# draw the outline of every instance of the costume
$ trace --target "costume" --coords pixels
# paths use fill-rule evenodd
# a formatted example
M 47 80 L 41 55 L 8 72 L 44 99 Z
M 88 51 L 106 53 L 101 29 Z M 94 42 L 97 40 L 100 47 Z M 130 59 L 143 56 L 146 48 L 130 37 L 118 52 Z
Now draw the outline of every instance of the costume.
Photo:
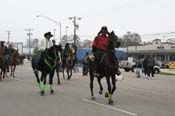
M 96 37 L 93 42 L 92 49 L 93 54 L 94 52 L 95 57 L 96 71 L 96 73 L 99 73 L 101 71 L 99 69 L 100 65 L 100 61 L 102 57 L 105 53 L 107 51 L 108 37 L 105 35 L 100 35 Z

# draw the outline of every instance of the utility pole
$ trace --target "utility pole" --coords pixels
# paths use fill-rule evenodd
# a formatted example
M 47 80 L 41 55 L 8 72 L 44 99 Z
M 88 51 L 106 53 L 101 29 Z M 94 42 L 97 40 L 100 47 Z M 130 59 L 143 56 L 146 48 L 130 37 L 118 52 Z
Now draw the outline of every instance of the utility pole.
M 8 40 L 7 44 L 9 45 L 10 41 L 10 37 L 11 31 L 8 30 L 7 32 L 8 36 Z
M 56 42 L 55 37 L 55 33 L 56 29 L 54 29 L 54 39 Z
M 69 17 L 69 20 L 73 20 L 74 30 L 74 35 L 73 37 L 74 43 L 75 46 L 77 41 L 76 30 L 79 29 L 79 26 L 76 22 L 77 19 L 80 20 L 82 19 L 79 17 L 73 16 L 75 17 Z
M 31 47 L 30 42 L 31 44 L 31 38 L 32 32 L 30 32 L 34 29 L 25 29 L 27 32 L 27 34 L 29 38 L 29 58 L 31 55 Z
M 67 38 L 68 40 L 67 34 L 67 30 L 69 27 L 70 26 L 66 26 L 66 42 L 64 43 L 67 43 Z

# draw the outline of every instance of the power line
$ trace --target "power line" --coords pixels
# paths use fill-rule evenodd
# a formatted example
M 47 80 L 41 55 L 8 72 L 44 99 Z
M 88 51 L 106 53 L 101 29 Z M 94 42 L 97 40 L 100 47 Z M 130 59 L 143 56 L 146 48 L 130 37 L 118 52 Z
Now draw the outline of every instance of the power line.
M 149 34 L 144 34 L 139 36 L 158 36 L 164 35 L 168 35 L 172 34 L 170 35 L 175 34 L 175 32 L 169 32 L 165 33 L 161 33 Z

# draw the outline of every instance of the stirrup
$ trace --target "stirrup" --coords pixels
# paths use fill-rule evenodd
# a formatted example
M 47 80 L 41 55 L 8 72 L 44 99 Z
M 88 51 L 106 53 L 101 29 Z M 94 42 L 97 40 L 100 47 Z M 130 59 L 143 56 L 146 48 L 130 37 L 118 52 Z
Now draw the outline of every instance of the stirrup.
M 122 74 L 121 73 L 118 69 L 116 72 L 116 73 L 118 76 Z

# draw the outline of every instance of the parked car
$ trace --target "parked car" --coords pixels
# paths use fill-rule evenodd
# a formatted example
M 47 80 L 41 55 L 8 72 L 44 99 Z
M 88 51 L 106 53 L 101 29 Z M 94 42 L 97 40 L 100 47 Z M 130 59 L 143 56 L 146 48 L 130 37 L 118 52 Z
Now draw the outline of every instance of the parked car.
M 119 67 L 122 68 L 127 72 L 131 71 L 134 72 L 135 64 L 135 62 L 132 62 L 127 60 L 123 60 L 119 62 Z

